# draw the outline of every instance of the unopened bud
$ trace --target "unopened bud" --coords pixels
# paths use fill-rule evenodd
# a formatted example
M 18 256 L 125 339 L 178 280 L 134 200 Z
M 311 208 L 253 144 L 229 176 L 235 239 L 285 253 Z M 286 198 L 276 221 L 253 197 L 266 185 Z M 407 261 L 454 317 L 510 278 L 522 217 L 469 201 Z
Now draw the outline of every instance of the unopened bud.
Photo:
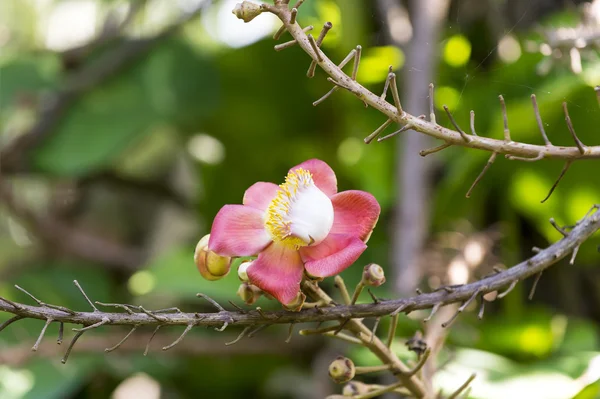
M 343 396 L 348 397 L 352 397 L 364 394 L 368 392 L 369 392 L 369 387 L 365 384 L 361 382 L 357 381 L 351 381 L 345 385 L 342 390 L 342 392 Z
M 353 361 L 345 357 L 340 356 L 330 364 L 329 369 L 329 375 L 332 380 L 337 383 L 345 383 L 353 379 L 355 375 L 355 367 Z
M 261 297 L 262 291 L 257 287 L 244 281 L 239 287 L 237 291 L 237 295 L 248 305 L 252 305 Z
M 208 249 L 208 243 L 210 238 L 210 234 L 203 237 L 197 244 L 194 255 L 194 261 L 201 275 L 206 279 L 212 281 L 218 280 L 224 277 L 229 273 L 231 264 L 231 258 L 226 256 L 221 256 Z
M 244 20 L 244 22 L 249 22 L 259 15 L 265 10 L 259 5 L 248 1 L 244 1 L 241 3 L 236 4 L 232 12 L 237 18 Z
M 240 280 L 244 282 L 248 282 L 249 280 L 247 272 L 248 268 L 252 265 L 253 261 L 243 261 L 238 268 L 238 276 Z
M 362 277 L 364 284 L 369 286 L 376 287 L 382 285 L 386 280 L 383 268 L 380 265 L 373 263 L 366 265 L 363 272 L 363 277 Z
M 297 311 L 301 310 L 306 298 L 306 295 L 300 291 L 299 290 L 298 294 L 294 300 L 287 304 L 284 304 L 283 307 L 288 310 L 293 311 Z

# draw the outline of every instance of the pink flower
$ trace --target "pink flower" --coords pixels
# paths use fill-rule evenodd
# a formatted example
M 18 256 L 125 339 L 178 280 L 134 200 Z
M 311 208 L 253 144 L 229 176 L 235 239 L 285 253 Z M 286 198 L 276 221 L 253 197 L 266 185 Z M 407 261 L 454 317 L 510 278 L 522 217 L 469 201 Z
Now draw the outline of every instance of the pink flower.
M 213 222 L 208 249 L 222 256 L 259 256 L 245 271 L 251 283 L 278 299 L 284 306 L 295 302 L 300 292 L 300 283 L 305 271 L 310 277 L 322 278 L 338 274 L 357 260 L 367 247 L 366 243 L 379 217 L 380 207 L 376 199 L 369 193 L 355 190 L 337 193 L 337 180 L 334 172 L 324 161 L 313 159 L 292 168 L 281 186 L 272 183 L 257 182 L 245 192 L 242 205 L 226 205 L 221 208 Z

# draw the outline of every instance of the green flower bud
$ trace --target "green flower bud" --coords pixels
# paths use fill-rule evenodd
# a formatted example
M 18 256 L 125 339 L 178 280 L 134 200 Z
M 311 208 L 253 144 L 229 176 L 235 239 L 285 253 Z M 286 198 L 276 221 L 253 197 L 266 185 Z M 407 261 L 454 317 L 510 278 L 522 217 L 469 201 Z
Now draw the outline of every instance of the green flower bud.
M 235 16 L 247 23 L 254 19 L 255 17 L 259 15 L 263 12 L 263 8 L 259 5 L 248 1 L 244 1 L 241 3 L 237 3 L 232 12 Z
M 197 244 L 194 255 L 194 261 L 201 275 L 206 279 L 210 281 L 218 280 L 224 277 L 229 273 L 231 264 L 231 258 L 226 256 L 221 256 L 213 252 L 208 249 L 208 243 L 210 238 L 210 234 L 203 237 Z
M 362 279 L 365 285 L 376 287 L 382 285 L 386 280 L 383 268 L 381 266 L 374 263 L 372 263 L 365 266 Z
M 247 305 L 252 305 L 261 297 L 262 291 L 257 287 L 249 283 L 245 282 L 238 287 L 237 294 Z
M 349 359 L 345 357 L 340 356 L 330 364 L 329 369 L 329 375 L 332 380 L 337 383 L 345 383 L 353 379 L 355 375 L 355 367 L 353 362 Z

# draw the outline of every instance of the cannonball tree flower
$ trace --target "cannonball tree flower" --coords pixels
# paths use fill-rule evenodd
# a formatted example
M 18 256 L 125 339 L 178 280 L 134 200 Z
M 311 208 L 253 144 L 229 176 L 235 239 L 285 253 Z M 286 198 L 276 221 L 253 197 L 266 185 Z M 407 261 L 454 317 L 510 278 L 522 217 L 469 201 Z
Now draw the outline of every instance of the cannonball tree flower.
M 336 175 L 326 162 L 313 158 L 290 169 L 283 184 L 279 186 L 273 183 L 257 182 L 244 192 L 243 205 L 224 205 L 213 220 L 208 249 L 219 255 L 233 257 L 259 255 L 244 271 L 250 283 L 276 298 L 286 307 L 297 307 L 300 296 L 300 284 L 304 273 L 313 278 L 322 278 L 338 274 L 357 260 L 367 247 L 366 243 L 372 232 L 380 215 L 380 206 L 372 195 L 364 191 L 352 190 L 338 193 Z

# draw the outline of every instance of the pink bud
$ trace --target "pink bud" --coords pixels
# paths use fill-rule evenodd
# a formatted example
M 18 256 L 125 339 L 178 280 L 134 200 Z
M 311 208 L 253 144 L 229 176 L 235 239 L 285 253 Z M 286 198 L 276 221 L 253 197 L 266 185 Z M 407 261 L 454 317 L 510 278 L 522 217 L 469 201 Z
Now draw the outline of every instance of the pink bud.
M 337 383 L 345 383 L 353 379 L 355 375 L 355 367 L 353 361 L 345 357 L 340 356 L 330 364 L 329 369 L 329 375 L 332 380 Z
M 364 269 L 362 278 L 365 285 L 376 287 L 382 285 L 386 280 L 382 266 L 372 263 L 367 265 Z

